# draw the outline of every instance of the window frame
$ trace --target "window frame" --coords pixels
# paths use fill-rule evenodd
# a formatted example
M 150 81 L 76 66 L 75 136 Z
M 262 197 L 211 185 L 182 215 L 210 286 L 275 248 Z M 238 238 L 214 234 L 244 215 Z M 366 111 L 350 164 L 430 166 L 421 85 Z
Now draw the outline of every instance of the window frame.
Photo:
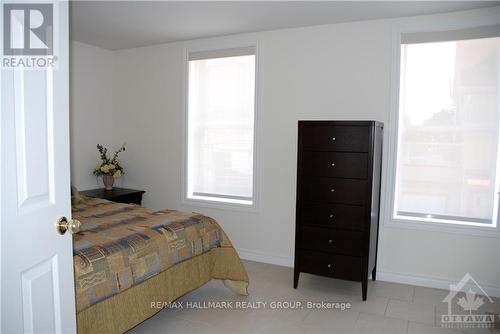
M 244 43 L 223 43 L 211 43 L 207 46 L 189 47 L 184 48 L 183 63 L 183 107 L 182 132 L 183 141 L 182 145 L 181 202 L 183 205 L 238 211 L 256 212 L 259 208 L 260 170 L 259 165 L 260 159 L 258 146 L 260 135 L 260 103 L 261 99 L 260 82 L 260 76 L 259 47 L 257 42 L 252 41 Z M 227 201 L 214 199 L 190 198 L 188 192 L 188 141 L 189 85 L 189 57 L 190 53 L 203 52 L 211 52 L 238 48 L 254 48 L 255 52 L 255 79 L 254 102 L 254 126 L 253 155 L 253 167 L 252 204 L 234 203 Z
M 457 19 L 444 17 L 422 17 L 411 19 L 406 22 L 395 22 L 392 26 L 391 46 L 392 48 L 390 109 L 388 126 L 386 130 L 387 137 L 385 151 L 383 177 L 382 204 L 383 224 L 387 227 L 461 234 L 500 238 L 500 210 L 497 208 L 497 226 L 474 225 L 455 222 L 446 222 L 433 219 L 420 219 L 413 217 L 408 219 L 395 216 L 395 208 L 397 180 L 397 163 L 399 132 L 399 107 L 401 51 L 401 38 L 403 34 L 409 33 L 432 32 L 465 29 L 499 24 L 500 20 L 495 12 L 487 14 L 477 14 Z

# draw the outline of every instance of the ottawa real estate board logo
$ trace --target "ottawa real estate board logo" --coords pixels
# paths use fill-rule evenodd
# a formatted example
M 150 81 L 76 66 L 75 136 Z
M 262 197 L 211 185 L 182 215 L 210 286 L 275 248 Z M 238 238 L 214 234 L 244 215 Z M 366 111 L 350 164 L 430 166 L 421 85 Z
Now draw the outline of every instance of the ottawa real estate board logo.
M 495 305 L 495 300 L 491 298 L 468 272 L 457 284 L 451 284 L 448 295 L 442 301 L 444 307 L 440 312 L 437 308 L 437 319 L 440 319 L 442 327 L 460 329 L 480 329 L 480 328 L 492 330 L 500 329 L 500 314 L 496 311 L 498 305 Z
M 53 67 L 58 58 L 54 54 L 54 7 L 52 3 L 6 3 L 4 2 L 2 6 L 3 14 L 3 23 L 2 27 L 3 31 L 3 39 L 2 68 L 23 68 L 32 69 Z

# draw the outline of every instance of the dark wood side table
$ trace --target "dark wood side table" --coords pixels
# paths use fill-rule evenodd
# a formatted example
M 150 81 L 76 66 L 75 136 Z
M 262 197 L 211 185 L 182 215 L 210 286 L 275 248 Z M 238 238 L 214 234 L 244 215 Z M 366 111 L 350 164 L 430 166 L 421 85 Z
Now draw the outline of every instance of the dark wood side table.
M 142 190 L 127 189 L 125 188 L 118 188 L 116 187 L 111 190 L 107 190 L 103 188 L 94 189 L 80 192 L 82 195 L 90 197 L 99 198 L 121 203 L 134 204 L 141 205 L 142 199 L 142 195 L 146 192 Z

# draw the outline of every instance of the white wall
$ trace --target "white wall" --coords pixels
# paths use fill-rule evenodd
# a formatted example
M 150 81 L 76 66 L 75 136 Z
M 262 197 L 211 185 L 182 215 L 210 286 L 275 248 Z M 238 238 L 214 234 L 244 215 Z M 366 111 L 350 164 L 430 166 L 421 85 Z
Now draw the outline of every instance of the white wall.
M 97 187 L 96 178 L 92 174 L 93 168 L 97 165 L 99 156 L 95 144 L 112 145 L 112 116 L 113 112 L 112 101 L 112 93 L 113 83 L 112 79 L 113 53 L 107 50 L 77 42 L 70 42 L 70 129 L 71 151 L 71 173 L 72 183 L 81 190 Z
M 399 20 L 379 20 L 263 32 L 125 50 L 114 52 L 114 67 L 113 136 L 115 145 L 127 141 L 127 155 L 123 158 L 127 172 L 126 185 L 147 190 L 143 204 L 155 208 L 173 208 L 204 213 L 217 219 L 225 229 L 242 256 L 273 263 L 292 265 L 294 244 L 297 119 L 376 119 L 388 124 L 390 107 L 391 59 L 391 25 Z M 260 163 L 259 209 L 255 212 L 244 212 L 183 205 L 181 201 L 181 183 L 183 120 L 184 56 L 185 48 L 222 47 L 257 42 L 259 47 L 261 101 L 258 155 Z M 450 282 L 456 282 L 468 271 L 491 291 L 500 292 L 500 239 L 494 238 L 395 228 L 381 225 L 380 232 L 378 268 L 379 278 L 445 287 Z M 426 18 L 433 21 L 446 17 L 467 17 L 481 11 L 473 11 Z M 408 18 L 398 21 L 412 21 Z

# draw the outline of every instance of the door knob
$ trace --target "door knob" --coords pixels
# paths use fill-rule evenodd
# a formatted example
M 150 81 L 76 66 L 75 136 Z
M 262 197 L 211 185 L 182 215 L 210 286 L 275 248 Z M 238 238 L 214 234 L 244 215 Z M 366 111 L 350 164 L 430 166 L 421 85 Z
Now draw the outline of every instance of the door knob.
M 75 219 L 70 219 L 68 223 L 68 221 L 66 217 L 62 217 L 60 218 L 59 218 L 55 225 L 56 227 L 57 232 L 62 235 L 66 233 L 66 231 L 69 231 L 71 235 L 72 234 L 77 233 L 79 230 L 81 225 L 80 221 L 79 221 Z

